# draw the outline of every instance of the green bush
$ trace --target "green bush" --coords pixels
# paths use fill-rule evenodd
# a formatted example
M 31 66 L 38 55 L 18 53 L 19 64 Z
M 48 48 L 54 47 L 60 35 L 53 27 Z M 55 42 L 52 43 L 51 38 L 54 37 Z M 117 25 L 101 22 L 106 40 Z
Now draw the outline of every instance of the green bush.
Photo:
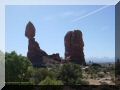
M 89 82 L 85 80 L 83 80 L 80 78 L 79 77 L 76 81 L 76 85 L 89 85 Z
M 99 72 L 98 75 L 98 77 L 103 78 L 105 75 L 105 73 L 103 72 Z
M 46 68 L 33 68 L 33 70 L 31 72 L 31 77 L 30 82 L 34 83 L 36 86 L 38 84 L 48 76 L 52 79 L 56 78 L 55 74 L 56 75 L 53 71 L 50 71 Z
M 5 81 L 8 82 L 21 82 L 26 81 L 24 82 L 29 81 L 29 77 L 27 76 L 28 74 L 27 73 L 28 67 L 31 67 L 32 66 L 28 59 L 26 57 L 19 55 L 17 55 L 15 51 L 14 51 L 10 53 L 6 53 L 5 56 L 5 70 L 6 68 L 5 73 Z
M 62 81 L 58 80 L 52 79 L 51 78 L 47 76 L 44 80 L 39 83 L 39 85 L 63 85 Z
M 76 82 L 78 78 L 82 78 L 82 71 L 80 67 L 80 65 L 70 63 L 66 63 L 68 64 L 64 64 L 63 67 L 62 65 L 60 70 L 59 73 L 58 78 L 63 81 L 64 84 L 67 85 L 75 85 L 79 83 L 76 83 Z

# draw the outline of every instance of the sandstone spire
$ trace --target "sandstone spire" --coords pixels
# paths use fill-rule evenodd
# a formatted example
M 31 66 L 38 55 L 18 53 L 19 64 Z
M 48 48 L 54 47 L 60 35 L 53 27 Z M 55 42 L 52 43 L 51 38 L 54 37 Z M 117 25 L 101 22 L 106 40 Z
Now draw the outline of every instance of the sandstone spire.
M 82 32 L 79 30 L 76 30 L 72 31 L 67 32 L 67 34 L 66 34 L 64 39 L 65 49 L 65 57 L 67 60 L 68 56 L 71 60 L 71 62 L 74 62 L 78 64 L 85 65 L 85 61 L 83 49 L 84 48 L 84 44 L 82 36 Z

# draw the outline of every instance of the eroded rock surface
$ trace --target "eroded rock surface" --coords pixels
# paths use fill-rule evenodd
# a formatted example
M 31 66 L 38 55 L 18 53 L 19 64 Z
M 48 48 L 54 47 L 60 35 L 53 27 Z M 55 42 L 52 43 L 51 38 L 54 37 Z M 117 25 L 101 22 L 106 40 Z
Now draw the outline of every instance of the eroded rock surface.
M 82 36 L 82 32 L 79 30 L 73 30 L 75 31 L 71 31 L 67 32 L 67 33 L 64 38 L 65 50 L 65 58 L 67 59 L 69 56 L 70 61 L 74 62 L 78 64 L 85 65 L 86 64 L 85 61 L 83 49 L 84 49 L 84 44 Z
M 26 27 L 25 35 L 28 39 L 29 43 L 28 47 L 28 51 L 27 56 L 29 60 L 30 60 L 34 67 L 44 67 L 45 65 L 45 63 L 43 61 L 43 56 L 47 56 L 47 53 L 41 49 L 40 48 L 39 43 L 38 45 L 37 40 L 36 42 L 34 37 L 35 35 L 35 29 L 34 25 L 30 22 L 29 22 Z
M 27 56 L 28 58 L 31 62 L 34 68 L 35 67 L 47 67 L 45 66 L 55 63 L 59 62 L 58 63 L 62 62 L 61 61 L 61 59 L 58 53 L 50 55 L 49 55 L 44 51 L 41 49 L 37 41 L 35 41 L 35 34 L 36 30 L 34 26 L 31 22 L 29 22 L 26 27 L 25 34 L 25 35 L 28 39 L 28 51 Z

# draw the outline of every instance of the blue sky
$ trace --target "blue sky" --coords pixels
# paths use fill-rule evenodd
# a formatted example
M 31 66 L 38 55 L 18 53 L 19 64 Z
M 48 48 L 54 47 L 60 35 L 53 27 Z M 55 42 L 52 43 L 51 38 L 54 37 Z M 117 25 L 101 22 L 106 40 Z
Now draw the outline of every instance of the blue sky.
M 30 21 L 33 23 L 36 29 L 36 37 L 35 35 L 36 40 L 39 44 L 41 49 L 45 50 L 48 54 L 56 53 L 60 53 L 60 56 L 64 57 L 64 37 L 67 32 L 71 30 L 78 29 L 82 31 L 83 35 L 84 44 L 85 44 L 84 50 L 85 56 L 86 58 L 93 57 L 101 57 L 99 58 L 106 57 L 114 57 L 115 55 L 115 10 L 114 6 L 94 5 L 44 5 L 40 5 L 36 6 L 32 5 L 24 6 L 16 5 L 14 6 L 6 6 L 5 11 L 5 32 L 6 52 L 10 52 L 14 50 L 18 53 L 26 56 L 27 52 L 28 44 L 28 39 L 24 36 L 26 24 Z

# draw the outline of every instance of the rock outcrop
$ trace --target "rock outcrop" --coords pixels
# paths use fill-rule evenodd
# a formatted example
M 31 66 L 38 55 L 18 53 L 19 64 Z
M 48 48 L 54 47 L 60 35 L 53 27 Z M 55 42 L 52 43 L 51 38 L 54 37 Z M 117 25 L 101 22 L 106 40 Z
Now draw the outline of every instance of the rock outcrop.
M 73 30 L 75 31 L 71 31 L 67 32 L 67 33 L 64 38 L 65 50 L 65 57 L 66 59 L 69 58 L 71 62 L 74 62 L 78 64 L 85 65 L 86 64 L 85 61 L 83 49 L 84 48 L 84 44 L 82 36 L 82 32 L 79 30 Z
M 28 39 L 29 43 L 28 41 L 29 45 L 28 46 L 28 51 L 27 56 L 28 58 L 31 62 L 34 68 L 35 67 L 46 67 L 48 65 L 55 63 L 60 63 L 61 61 L 61 59 L 58 53 L 56 54 L 49 55 L 44 51 L 41 49 L 37 41 L 36 42 L 34 36 L 35 38 L 35 33 L 36 31 L 34 25 L 30 22 L 29 22 L 26 27 L 25 34 L 25 35 Z
M 43 60 L 43 56 L 47 56 L 47 53 L 41 49 L 40 49 L 39 45 L 35 40 L 34 35 L 35 37 L 35 30 L 36 32 L 34 25 L 30 22 L 29 22 L 26 27 L 25 35 L 28 39 L 29 40 L 28 51 L 27 56 L 29 60 L 30 60 L 34 67 L 44 67 L 45 65 L 44 61 Z
M 49 57 L 59 62 L 61 62 L 61 57 L 60 59 L 59 53 L 54 54 L 50 55 L 49 56 Z
M 61 59 L 58 53 L 50 55 L 49 55 L 44 51 L 41 49 L 37 41 L 35 41 L 35 33 L 36 31 L 34 25 L 30 22 L 29 22 L 26 27 L 25 34 L 25 35 L 28 39 L 29 43 L 28 41 L 29 45 L 28 46 L 28 51 L 27 56 L 29 60 L 30 60 L 33 65 L 33 67 L 46 67 L 46 63 L 47 64 L 51 65 L 48 63 L 52 62 L 54 63 L 58 62 L 56 63 L 61 63 Z M 86 63 L 85 64 L 84 54 L 83 50 L 84 44 L 82 37 L 82 32 L 78 30 L 73 30 L 75 31 L 69 31 L 66 35 L 64 39 L 65 47 L 65 58 L 67 62 L 72 61 L 70 62 L 74 62 L 78 64 L 85 65 Z

